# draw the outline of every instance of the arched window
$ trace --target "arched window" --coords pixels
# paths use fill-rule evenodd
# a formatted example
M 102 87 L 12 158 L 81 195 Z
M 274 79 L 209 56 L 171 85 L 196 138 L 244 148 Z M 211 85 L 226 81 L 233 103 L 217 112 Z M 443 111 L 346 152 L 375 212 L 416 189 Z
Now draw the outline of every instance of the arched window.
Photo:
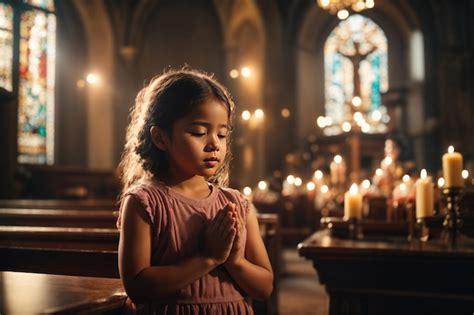
M 18 124 L 17 128 L 18 162 L 32 164 L 54 164 L 54 105 L 56 38 L 56 19 L 53 0 L 0 0 L 0 52 L 2 56 L 0 63 L 0 83 L 2 87 L 18 96 Z
M 332 134 L 341 132 L 342 123 L 355 120 L 364 132 L 382 132 L 386 130 L 386 124 L 388 117 L 386 113 L 386 108 L 382 106 L 380 93 L 388 90 L 388 70 L 387 39 L 382 29 L 370 19 L 361 15 L 355 14 L 338 24 L 329 35 L 325 43 L 324 50 L 325 82 L 325 111 L 333 125 Z M 362 114 L 354 115 L 357 111 Z

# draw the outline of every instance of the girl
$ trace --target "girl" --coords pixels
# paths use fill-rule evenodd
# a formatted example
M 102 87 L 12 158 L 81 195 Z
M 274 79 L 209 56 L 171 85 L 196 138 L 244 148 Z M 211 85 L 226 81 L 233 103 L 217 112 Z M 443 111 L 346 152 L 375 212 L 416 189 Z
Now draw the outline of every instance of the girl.
M 230 156 L 229 147 L 230 143 L 231 119 L 234 105 L 227 91 L 211 77 L 194 70 L 169 71 L 156 78 L 138 94 L 127 131 L 125 149 L 119 168 L 123 186 L 121 197 L 121 214 L 117 223 L 120 229 L 119 258 L 120 275 L 127 293 L 135 304 L 144 304 L 139 309 L 146 313 L 169 314 L 254 314 L 245 298 L 266 299 L 272 292 L 273 274 L 267 253 L 260 235 L 256 214 L 245 198 L 238 191 L 223 187 L 227 184 Z

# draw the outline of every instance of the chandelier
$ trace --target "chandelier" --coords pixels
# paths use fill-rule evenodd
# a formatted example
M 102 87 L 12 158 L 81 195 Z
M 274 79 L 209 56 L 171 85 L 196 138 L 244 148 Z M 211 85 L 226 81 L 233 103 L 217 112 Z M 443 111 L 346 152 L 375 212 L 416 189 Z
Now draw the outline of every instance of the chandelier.
M 373 8 L 375 4 L 375 0 L 317 0 L 319 6 L 324 9 L 329 11 L 332 14 L 336 14 L 341 19 L 346 19 L 349 15 L 349 11 L 359 12 L 369 8 Z

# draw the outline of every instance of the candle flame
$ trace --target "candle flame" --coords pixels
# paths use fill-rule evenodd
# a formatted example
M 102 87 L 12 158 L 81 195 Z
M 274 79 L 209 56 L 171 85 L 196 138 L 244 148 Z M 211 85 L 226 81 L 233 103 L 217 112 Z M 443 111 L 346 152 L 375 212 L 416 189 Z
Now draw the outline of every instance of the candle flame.
M 329 191 L 329 187 L 326 185 L 322 185 L 320 189 L 321 193 L 325 194 L 326 193 Z
M 321 180 L 323 177 L 323 172 L 320 170 L 316 170 L 314 174 L 314 177 L 319 180 Z
M 358 192 L 358 188 L 357 184 L 353 183 L 350 188 L 350 193 L 353 194 L 357 194 Z
M 444 186 L 445 182 L 444 178 L 442 177 L 439 178 L 437 183 L 439 188 L 442 188 Z
M 465 170 L 462 171 L 462 175 L 463 179 L 467 179 L 469 176 L 469 171 L 465 169 Z
M 247 186 L 248 187 L 244 187 L 243 191 L 244 195 L 249 196 L 251 195 L 252 191 L 252 189 L 251 188 Z
M 342 157 L 340 155 L 336 155 L 334 158 L 334 162 L 338 164 L 342 162 Z
M 454 152 L 454 148 L 452 145 L 448 147 L 448 153 L 453 153 Z
M 307 190 L 309 191 L 313 191 L 315 188 L 315 184 L 312 182 L 308 182 L 306 186 Z
M 363 179 L 362 186 L 364 189 L 369 189 L 371 184 L 370 181 L 371 180 L 366 179 L 364 181 Z
M 380 168 L 376 169 L 376 172 L 375 172 L 377 176 L 382 176 L 383 174 L 383 170 Z
M 427 177 L 427 173 L 426 169 L 422 169 L 420 173 L 420 178 L 422 179 L 426 179 Z
M 286 179 L 286 181 L 289 183 L 287 184 L 293 185 L 295 181 L 295 177 L 292 175 L 288 175 Z
M 258 184 L 258 188 L 261 190 L 266 190 L 267 188 L 267 184 L 266 182 L 262 180 L 262 182 L 261 180 Z
M 403 182 L 406 183 L 410 181 L 410 176 L 407 174 L 405 174 L 402 178 Z
M 387 165 L 391 165 L 393 162 L 393 161 L 392 157 L 388 156 L 384 159 L 384 163 Z
M 399 187 L 400 191 L 402 192 L 406 191 L 407 187 L 408 186 L 404 183 L 401 183 Z
M 300 186 L 302 185 L 302 179 L 300 177 L 296 177 L 294 182 L 295 186 L 299 187 Z

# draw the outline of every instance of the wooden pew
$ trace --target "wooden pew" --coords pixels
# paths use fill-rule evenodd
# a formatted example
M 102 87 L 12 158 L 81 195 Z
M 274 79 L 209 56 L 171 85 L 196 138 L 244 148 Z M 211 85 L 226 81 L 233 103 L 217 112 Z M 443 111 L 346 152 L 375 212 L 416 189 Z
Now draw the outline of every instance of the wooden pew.
M 0 199 L 0 208 L 9 208 L 32 209 L 50 209 L 73 210 L 118 210 L 117 201 L 113 199 L 94 199 L 74 200 L 52 199 Z
M 0 314 L 121 314 L 126 298 L 120 280 L 114 279 L 53 275 L 29 273 L 11 272 L 1 271 L 0 277 Z
M 0 226 L 0 246 L 21 247 L 46 248 L 53 249 L 71 249 L 106 250 L 117 250 L 119 237 L 119 233 L 116 229 L 96 228 L 53 227 L 21 226 Z
M 14 211 L 10 209 L 0 210 L 0 219 L 2 214 L 12 223 L 31 213 L 32 218 L 24 221 L 24 226 L 0 226 L 0 256 L 3 258 L 0 263 L 0 270 L 25 271 L 55 274 L 89 276 L 118 277 L 117 254 L 119 231 L 114 228 L 99 228 L 91 227 L 103 223 L 103 219 L 115 225 L 115 215 L 110 210 L 106 213 L 96 210 L 88 211 L 32 209 L 29 213 L 28 209 L 15 209 L 21 211 Z M 278 305 L 278 286 L 280 254 L 280 237 L 278 217 L 276 214 L 257 214 L 261 233 L 274 271 L 274 291 L 269 300 L 262 302 L 255 301 L 254 306 L 257 314 L 276 314 Z M 40 221 L 43 226 L 26 226 L 28 224 L 38 224 Z M 94 221 L 94 214 L 103 214 Z M 90 225 L 86 227 L 76 227 L 80 225 L 85 226 L 85 222 Z M 59 226 L 63 223 L 70 226 Z
M 14 271 L 29 272 L 51 274 L 114 278 L 119 279 L 117 250 L 95 250 L 75 249 L 53 248 L 15 247 L 11 247 L 2 245 L 0 248 L 0 270 L 7 271 Z
M 115 228 L 118 214 L 111 210 L 72 210 L 50 209 L 34 209 L 0 208 L 0 221 L 2 225 L 13 226 L 41 226 L 45 227 L 49 226 L 68 227 L 85 227 L 108 228 Z

